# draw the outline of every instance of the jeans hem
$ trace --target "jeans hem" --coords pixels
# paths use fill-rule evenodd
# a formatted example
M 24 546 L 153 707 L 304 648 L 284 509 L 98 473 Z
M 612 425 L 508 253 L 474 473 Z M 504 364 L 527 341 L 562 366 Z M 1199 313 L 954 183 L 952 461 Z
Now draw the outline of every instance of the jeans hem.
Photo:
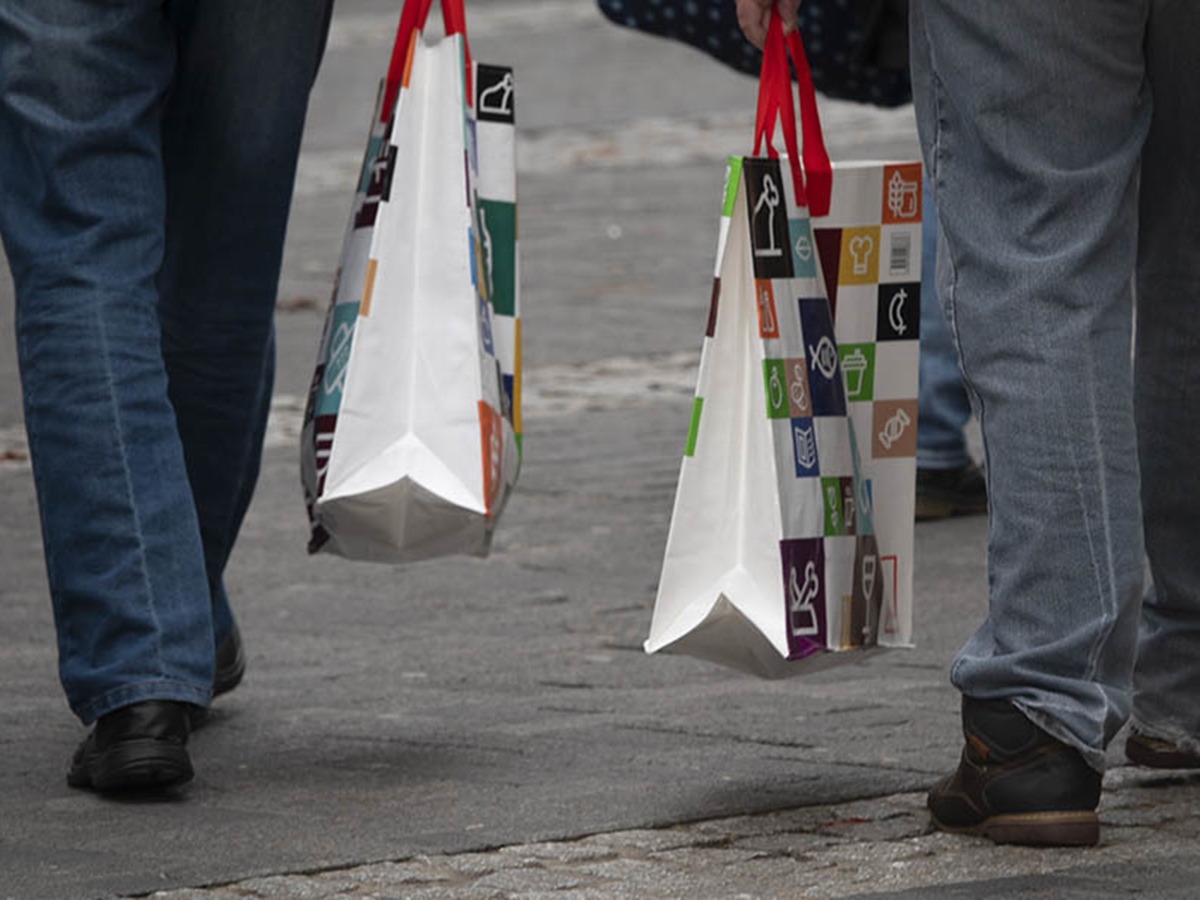
M 211 700 L 211 687 L 200 688 L 184 682 L 166 679 L 159 679 L 129 685 L 111 690 L 80 704 L 72 703 L 72 709 L 85 725 L 89 725 L 102 716 L 122 707 L 149 700 L 161 700 L 187 703 L 202 707 L 209 707 Z

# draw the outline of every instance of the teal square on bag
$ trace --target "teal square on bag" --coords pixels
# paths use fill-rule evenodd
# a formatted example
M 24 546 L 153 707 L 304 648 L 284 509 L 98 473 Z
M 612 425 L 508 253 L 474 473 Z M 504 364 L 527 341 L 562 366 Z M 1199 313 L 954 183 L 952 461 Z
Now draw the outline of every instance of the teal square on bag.
M 796 278 L 817 278 L 816 247 L 808 218 L 789 219 L 789 235 L 791 246 L 794 274 Z
M 517 209 L 515 204 L 507 202 L 479 199 L 479 228 L 484 266 L 488 275 L 488 292 L 495 314 L 514 317 L 516 309 L 516 276 Z
M 358 302 L 336 304 L 330 315 L 328 342 L 321 380 L 318 388 L 315 405 L 315 415 L 335 415 L 339 411 L 358 315 Z

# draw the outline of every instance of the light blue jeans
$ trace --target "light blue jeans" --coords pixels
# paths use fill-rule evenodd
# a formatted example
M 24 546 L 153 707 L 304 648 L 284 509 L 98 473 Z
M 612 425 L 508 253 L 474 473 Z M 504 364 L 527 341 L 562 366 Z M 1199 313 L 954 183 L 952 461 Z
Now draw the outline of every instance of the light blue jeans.
M 1200 553 L 1196 553 L 1200 480 L 1195 441 L 1200 432 L 1200 155 L 1200 81 L 1195 72 L 1194 39 L 1200 32 L 1200 5 L 1188 0 L 915 0 L 912 9 L 913 66 L 919 131 L 934 183 L 948 257 L 940 272 L 951 322 L 980 415 L 987 457 L 991 523 L 989 547 L 990 608 L 986 620 L 953 662 L 952 681 L 968 696 L 1010 699 L 1047 730 L 1078 748 L 1101 770 L 1105 745 L 1131 714 L 1138 729 L 1194 748 L 1200 747 Z M 1132 279 L 1137 274 L 1137 362 L 1131 367 Z M 1154 585 L 1142 604 L 1144 545 Z
M 917 467 L 931 469 L 958 469 L 972 462 L 964 429 L 971 415 L 970 401 L 962 380 L 954 339 L 942 310 L 937 291 L 936 269 L 938 237 L 936 204 L 927 178 L 922 213 L 922 270 L 920 304 L 920 348 L 917 449 Z
M 208 705 L 215 643 L 229 633 L 233 620 L 221 577 L 257 477 L 274 364 L 273 316 L 284 233 L 308 96 L 323 48 L 332 0 L 3 0 L 0 17 L 0 225 L 15 285 L 18 351 L 28 432 L 59 644 L 60 674 L 71 707 L 86 724 L 115 708 L 145 699 L 166 699 Z

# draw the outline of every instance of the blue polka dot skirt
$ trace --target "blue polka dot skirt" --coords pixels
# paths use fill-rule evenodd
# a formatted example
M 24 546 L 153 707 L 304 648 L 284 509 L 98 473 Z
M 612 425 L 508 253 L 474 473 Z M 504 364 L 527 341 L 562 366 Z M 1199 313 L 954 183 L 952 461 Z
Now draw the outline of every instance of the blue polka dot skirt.
M 862 102 L 884 107 L 895 107 L 911 101 L 911 87 L 907 70 L 876 67 L 858 62 L 858 49 L 863 40 L 863 28 L 855 12 L 853 0 L 804 0 L 799 9 L 798 20 L 815 88 L 830 98 Z M 689 44 L 738 71 L 757 77 L 761 66 L 761 53 L 746 40 L 737 22 L 735 0 L 597 0 L 601 12 L 616 24 Z

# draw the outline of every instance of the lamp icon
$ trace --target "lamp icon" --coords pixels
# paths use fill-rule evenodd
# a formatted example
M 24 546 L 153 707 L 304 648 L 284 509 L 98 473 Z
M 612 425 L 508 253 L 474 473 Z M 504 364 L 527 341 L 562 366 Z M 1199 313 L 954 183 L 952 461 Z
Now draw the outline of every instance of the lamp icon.
M 874 239 L 868 235 L 857 235 L 850 240 L 848 249 L 851 255 L 853 266 L 853 274 L 857 276 L 866 276 L 869 272 L 869 265 L 871 256 L 875 248 Z

